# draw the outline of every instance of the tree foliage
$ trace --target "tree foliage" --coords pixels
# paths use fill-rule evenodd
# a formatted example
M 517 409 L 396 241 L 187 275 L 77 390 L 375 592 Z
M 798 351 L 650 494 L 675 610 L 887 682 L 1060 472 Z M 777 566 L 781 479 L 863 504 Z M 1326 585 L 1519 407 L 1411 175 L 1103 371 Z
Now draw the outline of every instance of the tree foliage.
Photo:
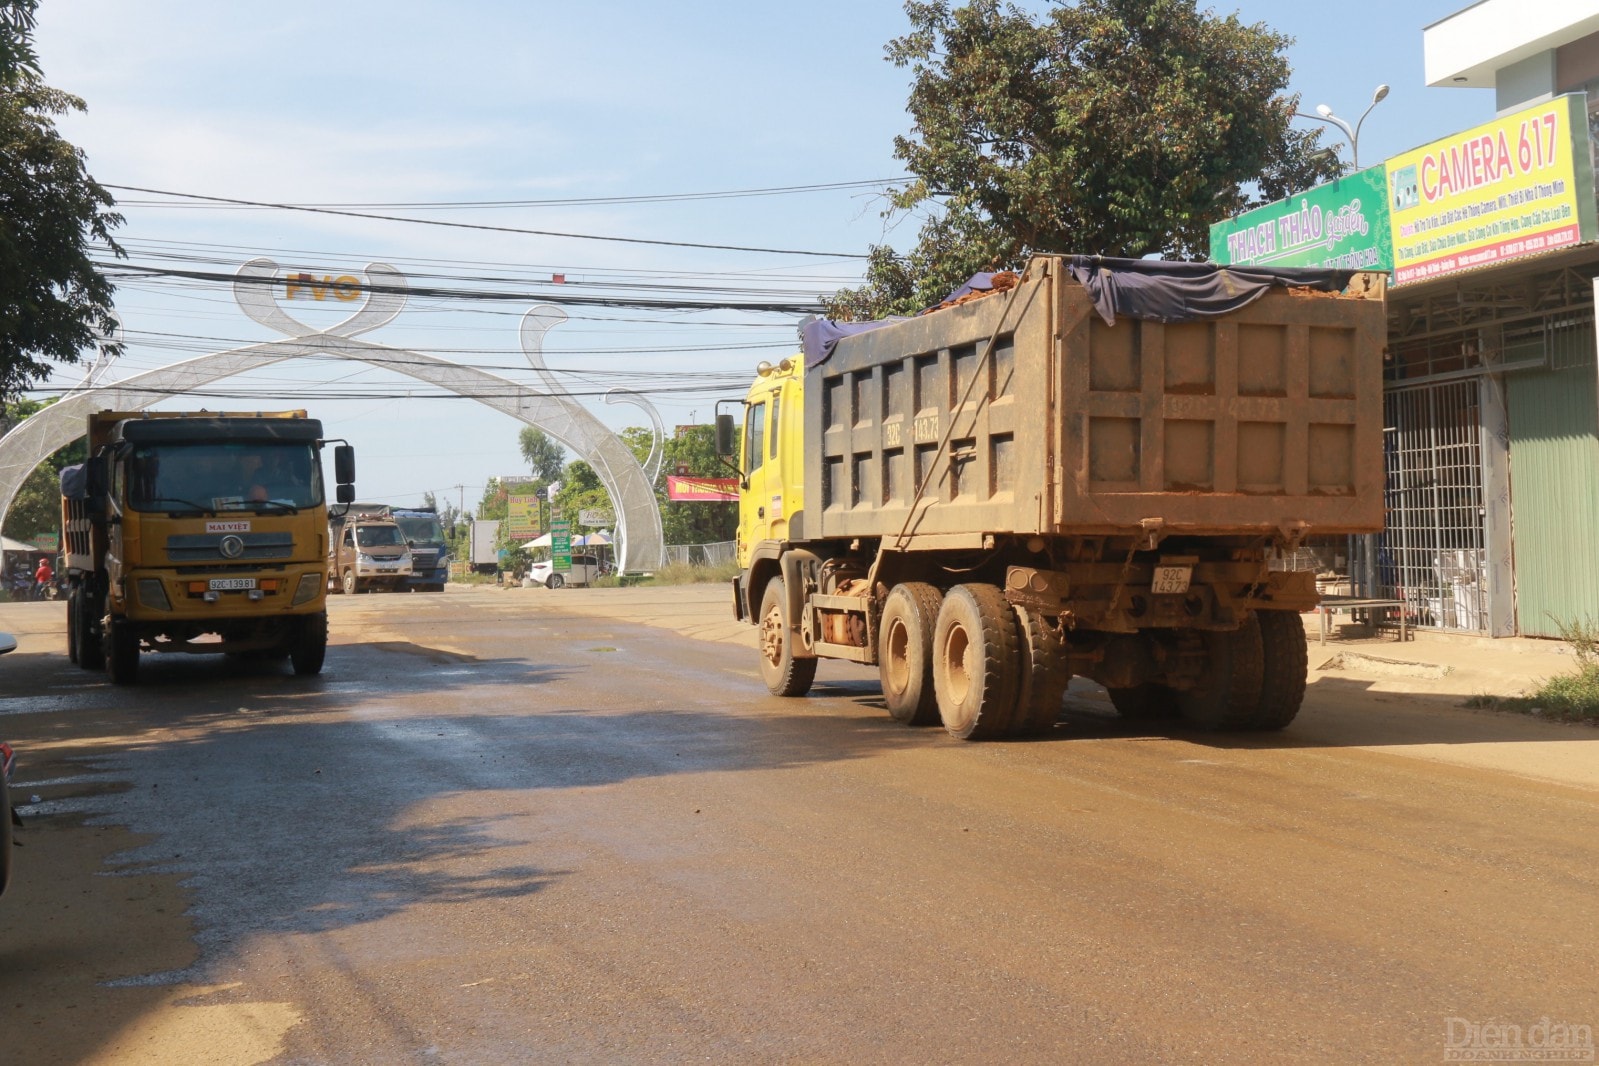
M 887 58 L 914 75 L 908 105 L 915 129 L 895 140 L 895 153 L 915 179 L 891 192 L 892 210 L 923 216 L 916 249 L 903 257 L 886 247 L 874 248 L 863 288 L 838 292 L 828 308 L 833 317 L 876 317 L 931 307 L 978 270 L 1019 269 L 1034 252 L 1204 258 L 1211 222 L 1337 176 L 1340 163 L 1321 150 L 1318 132 L 1289 129 L 1298 97 L 1285 93 L 1290 71 L 1283 51 L 1292 40 L 1265 27 L 1197 9 L 1197 0 L 1059 0 L 1039 19 L 1001 0 L 976 0 L 955 9 L 946 0 L 908 1 L 911 32 L 887 45 Z
M 519 446 L 521 454 L 535 478 L 547 483 L 559 479 L 565 460 L 565 450 L 560 444 L 535 426 L 524 426 L 519 432 Z
M 6 513 L 1 533 L 14 539 L 26 541 L 41 535 L 60 532 L 61 498 L 59 484 L 59 472 L 64 466 L 83 461 L 87 455 L 86 439 L 82 437 L 59 449 L 36 467 L 23 482 Z M 40 402 L 23 398 L 4 404 L 4 420 L 0 427 L 0 436 L 19 423 L 55 401 Z
M 54 117 L 86 108 L 82 99 L 44 85 L 31 44 L 37 0 L 0 0 L 0 396 L 9 396 L 51 372 L 49 362 L 74 363 L 87 348 L 116 355 L 111 285 L 91 259 L 91 242 L 98 241 L 120 256 L 110 231 L 122 222 L 110 194 L 87 173 L 83 153 L 57 133 Z

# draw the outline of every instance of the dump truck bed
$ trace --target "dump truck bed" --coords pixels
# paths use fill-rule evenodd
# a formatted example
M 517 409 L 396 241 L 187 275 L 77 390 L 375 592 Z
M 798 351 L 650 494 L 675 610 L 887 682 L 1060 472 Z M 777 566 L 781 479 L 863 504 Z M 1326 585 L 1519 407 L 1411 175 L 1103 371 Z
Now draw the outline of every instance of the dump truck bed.
M 807 499 L 807 538 L 891 538 L 906 548 L 981 547 L 990 533 L 1098 536 L 1162 529 L 1165 534 L 1296 536 L 1372 532 L 1383 524 L 1381 365 L 1386 326 L 1380 283 L 1361 274 L 1362 294 L 1274 288 L 1240 309 L 1215 317 L 1168 323 L 1120 316 L 1109 326 L 1061 257 L 1040 257 L 1015 289 L 839 340 L 830 357 L 806 370 L 806 483 L 820 489 Z

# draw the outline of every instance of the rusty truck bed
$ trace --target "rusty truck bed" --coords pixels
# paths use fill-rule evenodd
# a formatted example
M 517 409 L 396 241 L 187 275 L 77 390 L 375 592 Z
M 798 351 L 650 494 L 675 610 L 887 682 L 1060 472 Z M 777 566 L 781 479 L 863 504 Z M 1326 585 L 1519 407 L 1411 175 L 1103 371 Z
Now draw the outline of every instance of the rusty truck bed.
M 1169 324 L 1123 317 L 1108 326 L 1058 257 L 1036 258 L 1017 289 L 841 340 L 829 360 L 807 371 L 806 480 L 821 489 L 808 503 L 811 538 L 897 538 L 907 547 L 977 547 L 991 533 L 1098 536 L 1150 530 L 1208 535 L 1335 534 L 1376 531 L 1383 523 L 1381 363 L 1386 323 L 1382 298 L 1276 289 L 1224 317 Z

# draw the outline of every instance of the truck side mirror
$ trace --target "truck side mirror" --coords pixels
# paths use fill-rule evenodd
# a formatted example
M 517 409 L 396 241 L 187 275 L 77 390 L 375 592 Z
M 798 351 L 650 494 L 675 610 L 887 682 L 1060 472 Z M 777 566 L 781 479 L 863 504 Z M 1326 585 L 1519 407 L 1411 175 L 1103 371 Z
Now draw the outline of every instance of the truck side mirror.
M 355 489 L 353 484 L 347 483 L 339 483 L 336 487 L 336 503 L 348 505 L 353 503 L 355 498 Z
M 715 443 L 718 457 L 731 457 L 734 453 L 734 437 L 735 423 L 732 414 L 717 414 L 715 425 Z
M 335 480 L 340 487 L 347 486 L 352 486 L 356 479 L 355 470 L 355 454 L 353 446 L 347 444 L 335 445 L 334 454 Z M 353 493 L 347 500 L 342 492 L 338 496 L 339 502 L 353 502 Z

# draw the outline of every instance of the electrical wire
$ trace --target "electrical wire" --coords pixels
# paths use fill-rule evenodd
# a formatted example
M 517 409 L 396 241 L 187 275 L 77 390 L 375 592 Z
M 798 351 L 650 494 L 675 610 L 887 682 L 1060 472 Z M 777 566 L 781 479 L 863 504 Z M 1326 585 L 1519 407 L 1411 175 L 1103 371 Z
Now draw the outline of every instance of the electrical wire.
M 328 208 L 247 200 L 105 183 L 101 183 L 108 188 L 214 203 L 312 213 L 440 227 L 572 239 L 656 246 L 847 259 L 868 259 L 867 253 L 830 252 L 640 238 L 596 235 L 458 222 Z

